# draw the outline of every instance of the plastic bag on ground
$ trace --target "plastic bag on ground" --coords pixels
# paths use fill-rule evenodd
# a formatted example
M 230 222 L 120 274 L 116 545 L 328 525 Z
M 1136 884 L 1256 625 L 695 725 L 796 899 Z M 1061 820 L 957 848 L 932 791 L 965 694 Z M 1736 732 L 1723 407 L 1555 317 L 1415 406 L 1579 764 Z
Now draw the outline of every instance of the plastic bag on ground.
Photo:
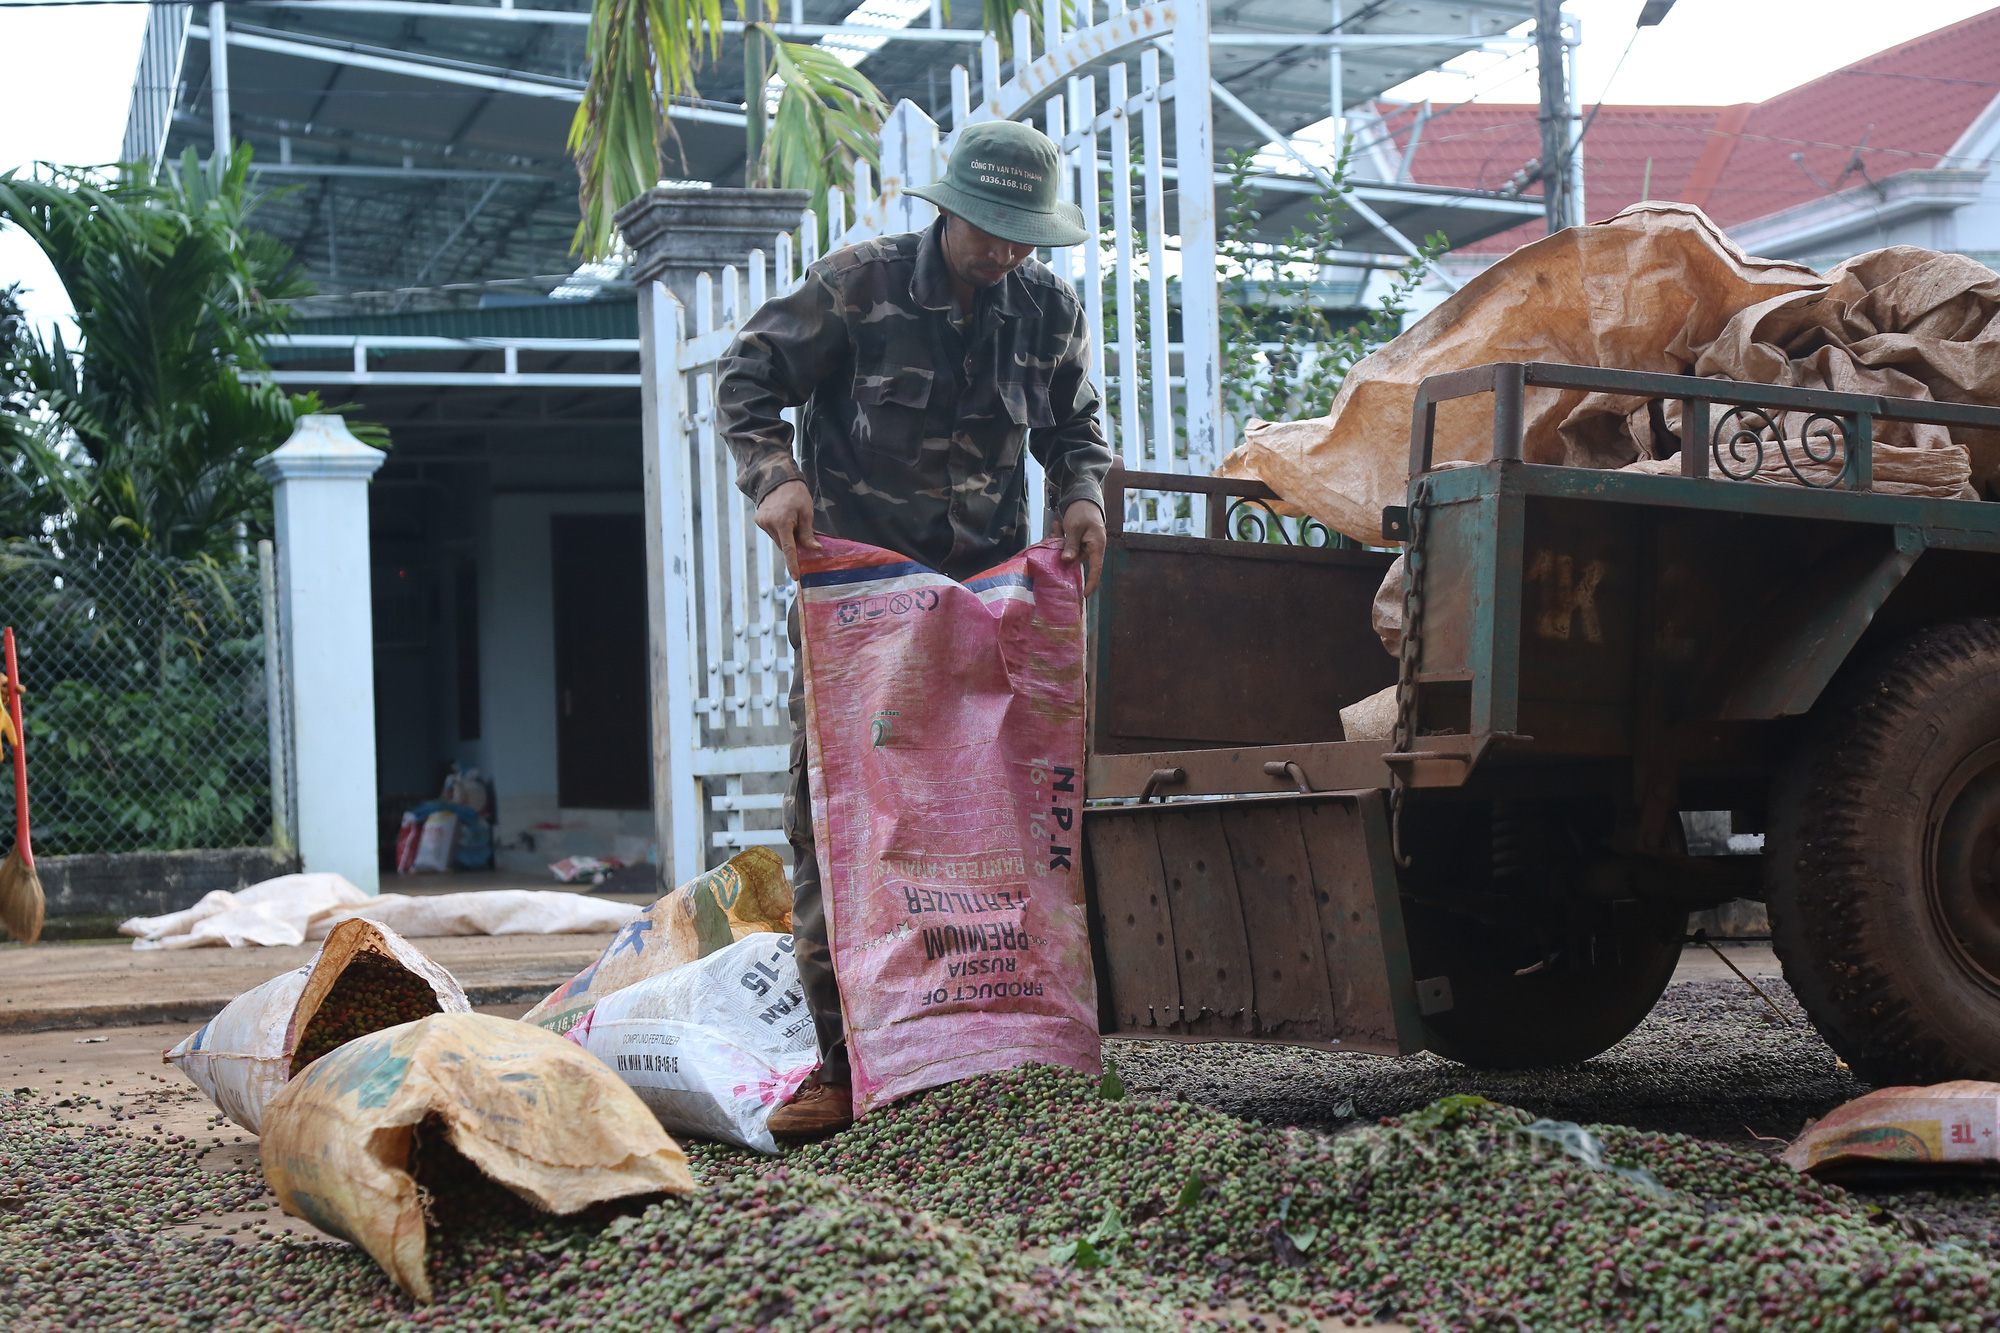
M 1431 375 L 1492 362 L 1533 360 L 1959 402 L 2000 403 L 2000 277 L 1971 259 L 1903 246 L 1857 256 L 1822 276 L 1799 264 L 1749 257 L 1693 206 L 1647 201 L 1600 224 L 1571 228 L 1517 249 L 1352 369 L 1325 418 L 1255 425 L 1219 470 L 1223 475 L 1260 478 L 1301 509 L 1354 539 L 1379 544 L 1382 508 L 1405 500 L 1410 422 L 1417 384 Z M 1666 441 L 1654 441 L 1641 398 L 1530 388 L 1524 403 L 1523 456 L 1528 462 L 1603 469 L 1679 470 Z M 1968 494 L 1966 484 L 2000 487 L 2000 433 L 1878 421 L 1875 470 L 1879 490 L 1944 498 Z M 1491 400 L 1480 395 L 1438 404 L 1433 456 L 1440 462 L 1486 462 L 1491 456 Z M 1767 482 L 1798 484 L 1771 445 L 1760 468 L 1753 453 L 1733 468 Z M 1785 422 L 1797 462 L 1802 419 L 1794 413 Z
M 283 875 L 234 892 L 213 890 L 190 908 L 160 916 L 129 918 L 118 927 L 121 934 L 135 937 L 134 949 L 170 949 L 211 946 L 241 947 L 246 944 L 293 946 L 303 942 L 312 923 L 339 910 L 369 903 L 371 897 L 338 874 L 321 872 Z
M 1094 985 L 1080 878 L 1084 740 L 1084 650 L 1080 563 L 1064 566 L 1054 538 L 961 584 L 889 551 L 826 537 L 822 556 L 802 556 L 801 589 L 815 835 L 825 887 L 828 928 L 842 997 L 857 1114 L 918 1090 L 1031 1062 L 1057 1064 L 1095 1075 L 1102 1070 Z
M 620 930 L 644 913 L 638 906 L 569 892 L 537 890 L 488 890 L 453 894 L 421 895 L 384 894 L 312 924 L 307 937 L 322 939 L 337 921 L 359 917 L 382 923 L 408 938 L 485 935 L 608 933 Z
M 667 1129 L 771 1153 L 778 1150 L 766 1124 L 772 1111 L 790 1098 L 819 1064 L 812 1013 L 806 1007 L 789 934 L 753 934 L 711 955 L 607 995 L 563 1035 L 609 1065 L 639 1096 Z
M 1835 1109 L 1810 1127 L 1780 1155 L 1793 1169 L 1819 1176 L 1848 1176 L 1957 1168 L 2000 1169 L 2000 1083 L 1961 1080 L 1926 1086 L 1903 1086 L 1878 1089 Z
M 385 977 L 379 1001 L 397 1000 L 401 1009 L 427 1000 L 436 1011 L 462 1013 L 471 1008 L 456 979 L 393 931 L 368 920 L 349 920 L 334 928 L 313 961 L 241 994 L 217 1016 L 165 1054 L 165 1060 L 178 1066 L 232 1121 L 253 1133 L 260 1133 L 266 1106 L 294 1075 L 295 1055 L 316 1044 L 315 1020 L 330 1024 L 349 1022 L 348 993 L 340 994 L 341 1012 L 321 1010 L 349 969 Z
M 536 1005 L 521 1019 L 561 1034 L 579 1020 L 602 996 L 711 954 L 748 935 L 768 932 L 791 933 L 791 892 L 781 859 L 767 847 L 752 847 L 661 898 L 623 928 L 598 959 Z
M 419 1301 L 431 1300 L 425 1265 L 427 1244 L 426 1205 L 441 1184 L 419 1178 L 444 1148 L 540 1211 L 566 1215 L 607 1200 L 696 1191 L 684 1154 L 632 1091 L 597 1059 L 540 1028 L 483 1015 L 456 1012 L 401 1025 L 347 1043 L 288 1084 L 267 1109 L 261 1147 L 264 1175 L 285 1212 L 365 1249 L 403 1290 Z

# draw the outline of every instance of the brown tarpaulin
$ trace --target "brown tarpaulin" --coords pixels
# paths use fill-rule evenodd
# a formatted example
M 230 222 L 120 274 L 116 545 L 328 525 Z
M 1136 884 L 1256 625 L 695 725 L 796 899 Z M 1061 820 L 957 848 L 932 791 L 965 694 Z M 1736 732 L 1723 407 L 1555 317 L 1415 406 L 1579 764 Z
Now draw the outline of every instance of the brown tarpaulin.
M 1603 223 L 1570 229 L 1523 247 L 1483 272 L 1416 324 L 1354 367 L 1327 417 L 1287 423 L 1254 423 L 1219 472 L 1264 480 L 1295 505 L 1351 537 L 1379 545 L 1381 511 L 1405 496 L 1411 411 L 1418 382 L 1430 375 L 1496 361 L 1534 360 L 2000 405 L 2000 275 L 1967 257 L 1895 246 L 1852 259 L 1822 277 L 1802 265 L 1747 256 L 1695 207 L 1649 201 Z M 1661 470 L 1640 399 L 1530 388 L 1525 403 L 1523 456 L 1530 462 L 1580 467 Z M 1878 422 L 1875 473 L 1879 490 L 1947 496 L 1966 494 L 1966 482 L 2000 481 L 2000 434 Z M 1435 447 L 1437 461 L 1483 461 L 1490 456 L 1491 401 L 1484 396 L 1439 405 Z M 1773 448 L 1758 480 L 1791 480 Z

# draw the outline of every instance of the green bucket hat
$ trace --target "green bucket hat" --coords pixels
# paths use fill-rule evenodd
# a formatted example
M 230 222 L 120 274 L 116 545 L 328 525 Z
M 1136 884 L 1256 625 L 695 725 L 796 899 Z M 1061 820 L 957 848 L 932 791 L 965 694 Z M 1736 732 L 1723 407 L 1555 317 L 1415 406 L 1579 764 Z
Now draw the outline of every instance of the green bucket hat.
M 971 125 L 960 134 L 941 183 L 907 188 L 906 193 L 921 198 L 1003 240 L 1034 246 L 1070 246 L 1090 239 L 1078 206 L 1058 200 L 1059 151 L 1053 141 L 1031 126 L 1002 119 Z

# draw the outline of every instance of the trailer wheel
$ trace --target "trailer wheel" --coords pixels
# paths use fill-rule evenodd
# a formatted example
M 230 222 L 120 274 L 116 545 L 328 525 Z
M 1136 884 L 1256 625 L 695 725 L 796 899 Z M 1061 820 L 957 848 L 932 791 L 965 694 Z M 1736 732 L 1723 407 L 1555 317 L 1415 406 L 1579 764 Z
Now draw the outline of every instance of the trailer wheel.
M 1682 953 L 1687 913 L 1628 904 L 1570 932 L 1565 949 L 1548 967 L 1517 976 L 1528 953 L 1495 939 L 1496 928 L 1457 914 L 1405 903 L 1405 924 L 1415 975 L 1449 977 L 1454 1007 L 1424 1019 L 1428 1049 L 1458 1063 L 1493 1069 L 1524 1069 L 1579 1062 L 1608 1050 L 1637 1027 L 1651 1011 L 1669 983 Z
M 2000 1078 L 2000 621 L 1979 619 L 1930 627 L 1908 637 L 1848 676 L 1817 712 L 1814 735 L 1793 755 L 1774 792 L 1765 866 L 1774 941 L 1786 978 L 1819 1031 L 1861 1078 L 1877 1085 Z

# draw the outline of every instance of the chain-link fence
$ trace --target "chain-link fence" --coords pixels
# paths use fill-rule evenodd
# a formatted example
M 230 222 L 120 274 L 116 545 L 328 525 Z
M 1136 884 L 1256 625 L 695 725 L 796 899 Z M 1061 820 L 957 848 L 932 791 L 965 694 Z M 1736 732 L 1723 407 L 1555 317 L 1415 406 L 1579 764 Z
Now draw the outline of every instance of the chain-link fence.
M 0 623 L 14 627 L 23 685 L 32 835 L 36 855 L 239 847 L 269 843 L 272 827 L 262 605 L 257 565 L 247 561 L 167 560 L 133 547 L 58 558 L 35 546 L 0 547 Z M 0 770 L 0 849 L 14 842 L 12 765 Z

